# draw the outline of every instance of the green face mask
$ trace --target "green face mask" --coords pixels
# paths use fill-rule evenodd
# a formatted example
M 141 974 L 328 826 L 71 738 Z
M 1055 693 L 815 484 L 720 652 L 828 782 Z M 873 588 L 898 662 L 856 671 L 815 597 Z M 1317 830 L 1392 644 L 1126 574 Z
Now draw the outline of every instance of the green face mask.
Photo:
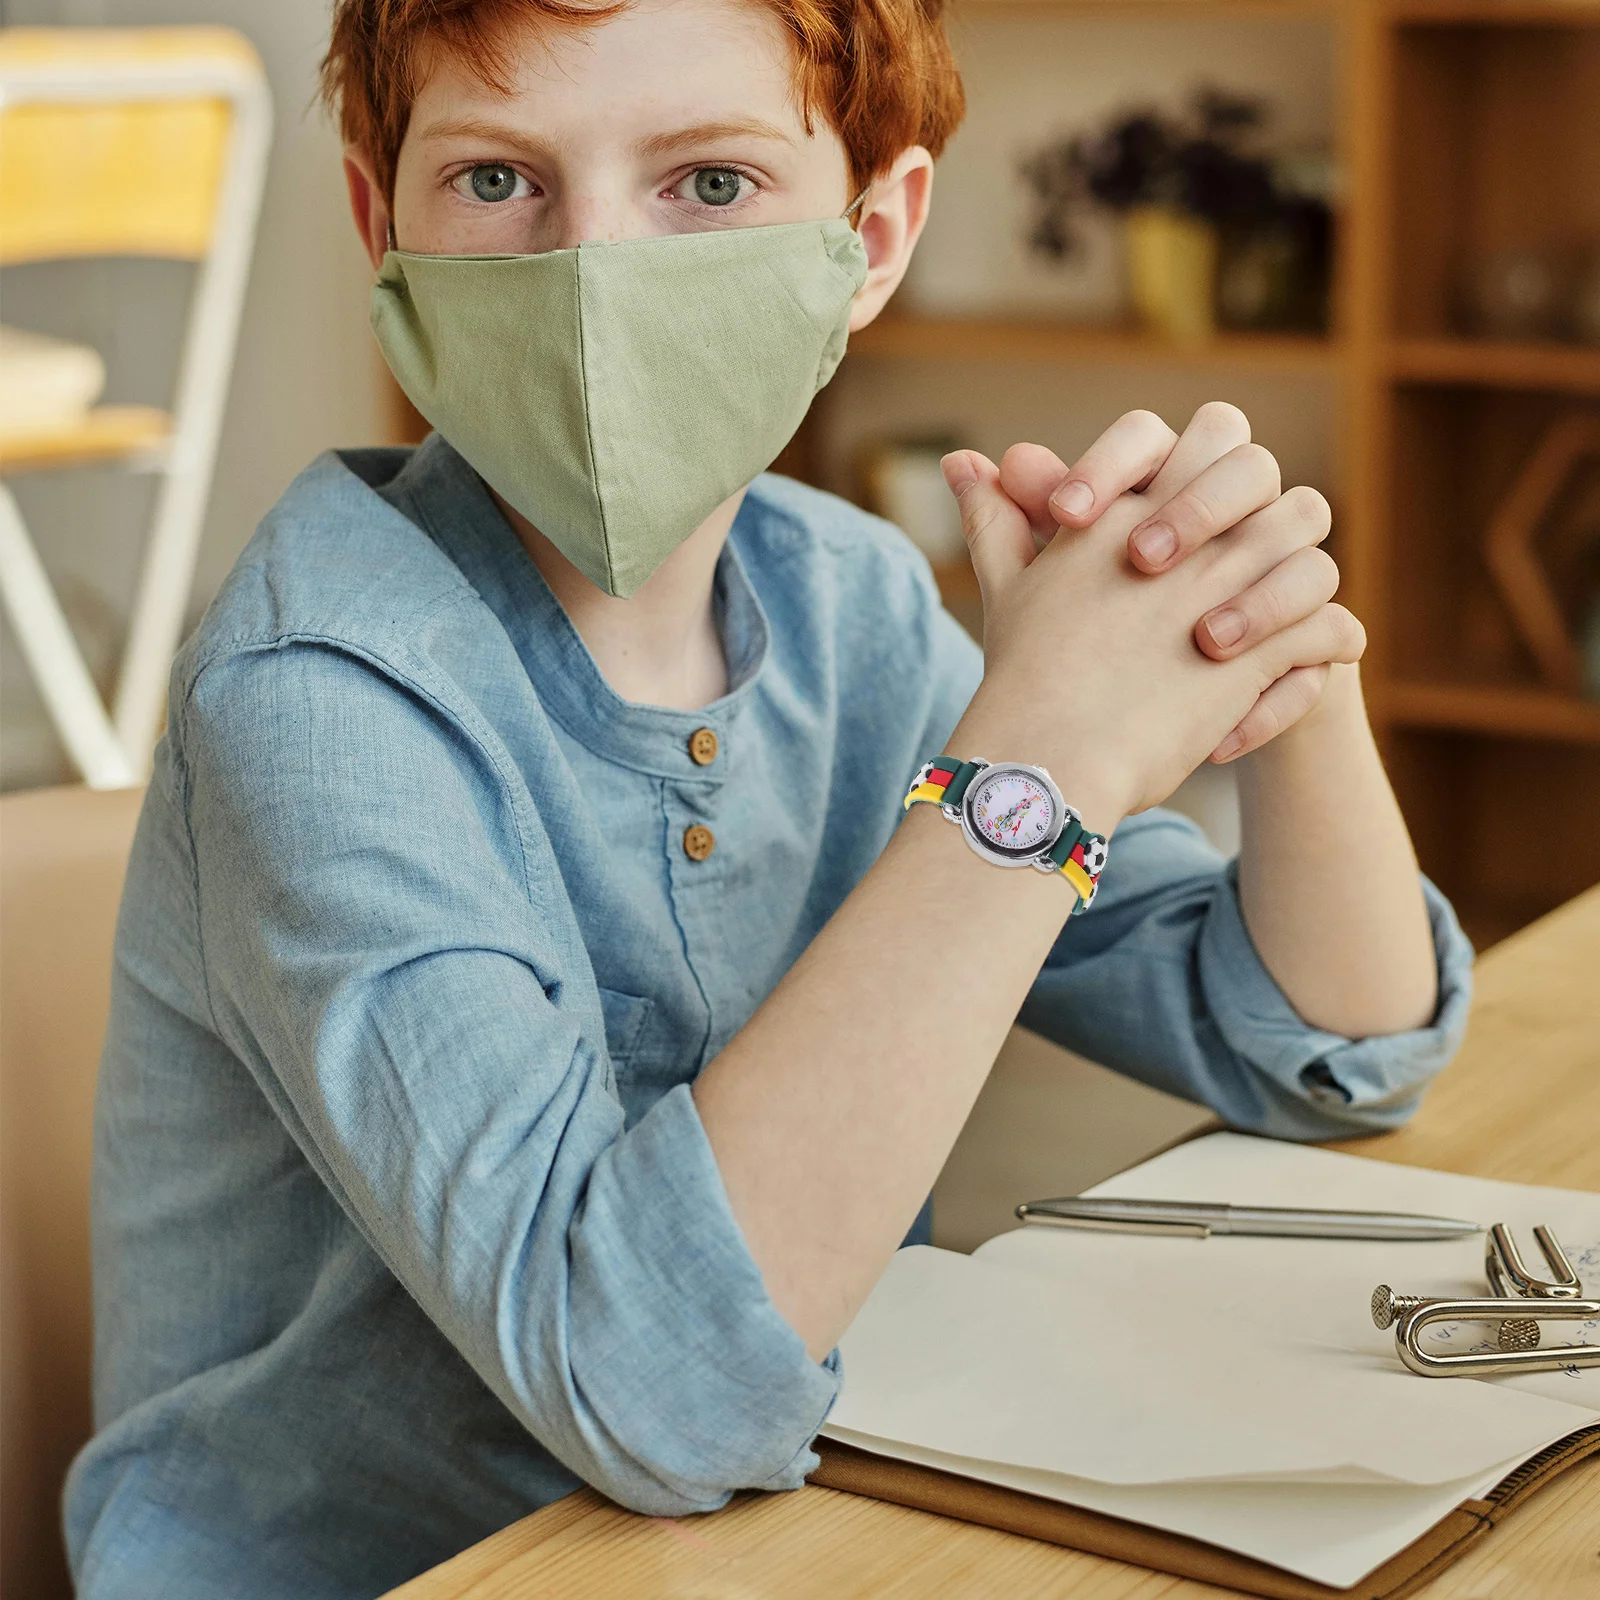
M 771 464 L 844 354 L 851 301 L 867 275 L 865 248 L 843 218 L 602 243 L 524 256 L 435 256 L 389 251 L 372 292 L 371 323 L 393 375 L 420 412 L 506 501 L 530 520 L 590 580 L 611 595 L 631 596 L 714 508 Z

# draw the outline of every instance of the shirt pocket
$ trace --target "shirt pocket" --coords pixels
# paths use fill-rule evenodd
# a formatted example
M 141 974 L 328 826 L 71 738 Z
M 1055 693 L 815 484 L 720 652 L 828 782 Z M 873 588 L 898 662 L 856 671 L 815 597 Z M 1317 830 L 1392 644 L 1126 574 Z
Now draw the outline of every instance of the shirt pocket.
M 603 1014 L 608 1053 L 614 1072 L 619 1076 L 625 1074 L 642 1036 L 653 1006 L 651 999 L 600 986 L 598 990 Z

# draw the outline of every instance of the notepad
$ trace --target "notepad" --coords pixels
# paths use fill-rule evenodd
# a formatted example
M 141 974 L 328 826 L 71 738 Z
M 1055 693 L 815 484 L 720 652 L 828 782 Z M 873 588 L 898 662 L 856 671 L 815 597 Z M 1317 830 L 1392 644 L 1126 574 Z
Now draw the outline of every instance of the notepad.
M 924 1247 L 901 1251 L 841 1342 L 844 1384 L 824 1435 L 852 1446 L 1190 1536 L 1331 1586 L 1351 1585 L 1544 1447 L 1600 1420 L 1600 1370 L 1531 1374 L 1509 1379 L 1419 1379 L 1400 1366 L 1391 1334 L 1373 1328 L 1367 1302 L 1380 1280 L 1408 1293 L 1483 1294 L 1482 1237 L 1432 1243 L 1214 1237 L 1206 1241 L 1023 1228 L 992 1240 L 970 1257 Z M 1509 1223 L 1520 1238 L 1544 1222 L 1564 1241 L 1589 1294 L 1600 1293 L 1600 1195 L 1458 1177 L 1222 1132 L 1178 1147 L 1089 1192 L 1154 1198 L 1432 1212 Z M 1600 1324 L 1563 1324 L 1546 1338 L 1600 1344 Z M 1466 1348 L 1491 1330 L 1467 1324 L 1442 1329 L 1440 1338 Z

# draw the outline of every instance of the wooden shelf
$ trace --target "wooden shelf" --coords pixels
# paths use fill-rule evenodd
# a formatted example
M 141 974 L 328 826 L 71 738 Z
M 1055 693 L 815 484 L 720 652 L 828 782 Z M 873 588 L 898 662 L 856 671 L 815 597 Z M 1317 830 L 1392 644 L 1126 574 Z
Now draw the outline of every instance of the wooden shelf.
M 977 576 L 970 562 L 964 558 L 953 562 L 932 564 L 932 571 L 941 595 L 947 602 L 976 602 L 981 604 L 981 592 Z
M 1593 0 L 1391 0 L 1389 13 L 1397 20 L 1408 25 L 1553 26 L 1583 27 L 1600 25 L 1600 6 Z
M 1242 367 L 1260 370 L 1321 373 L 1332 371 L 1341 349 L 1334 341 L 1320 336 L 1224 333 L 1205 343 L 1181 344 L 1133 329 L 1016 318 L 936 317 L 906 314 L 886 316 L 852 336 L 849 347 L 852 356 L 879 359 L 970 360 L 1004 363 L 1208 367 Z
M 1600 347 L 1550 342 L 1518 342 L 1463 338 L 1401 339 L 1390 346 L 1389 370 L 1399 381 L 1559 392 L 1600 397 Z
M 1584 700 L 1548 689 L 1399 681 L 1386 686 L 1382 696 L 1383 713 L 1393 725 L 1460 730 L 1502 737 L 1600 745 L 1600 702 Z
M 962 559 L 952 563 L 934 564 L 932 569 L 944 606 L 980 644 L 983 636 L 983 610 L 981 589 L 975 572 L 969 560 Z
M 1524 896 L 1510 897 L 1474 892 L 1456 899 L 1453 903 L 1459 922 L 1480 957 L 1489 949 L 1539 918 L 1556 909 L 1560 901 L 1553 902 L 1547 896 Z

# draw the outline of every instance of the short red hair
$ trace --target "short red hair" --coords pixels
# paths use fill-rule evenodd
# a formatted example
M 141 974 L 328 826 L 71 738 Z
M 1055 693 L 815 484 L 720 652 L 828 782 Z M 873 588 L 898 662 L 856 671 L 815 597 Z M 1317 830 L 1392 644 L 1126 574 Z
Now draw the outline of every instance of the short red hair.
M 795 42 L 797 96 L 808 127 L 819 112 L 838 134 L 850 162 L 852 187 L 859 189 L 884 172 L 904 149 L 921 144 L 937 157 L 964 113 L 964 93 L 943 26 L 944 0 L 753 0 L 776 13 Z M 324 99 L 336 112 L 345 141 L 367 152 L 385 195 L 392 200 L 396 164 L 417 89 L 417 61 L 423 47 L 439 48 L 472 62 L 486 82 L 509 92 L 506 33 L 519 22 L 583 26 L 611 17 L 628 3 L 574 3 L 570 0 L 335 0 L 330 48 L 321 68 Z

